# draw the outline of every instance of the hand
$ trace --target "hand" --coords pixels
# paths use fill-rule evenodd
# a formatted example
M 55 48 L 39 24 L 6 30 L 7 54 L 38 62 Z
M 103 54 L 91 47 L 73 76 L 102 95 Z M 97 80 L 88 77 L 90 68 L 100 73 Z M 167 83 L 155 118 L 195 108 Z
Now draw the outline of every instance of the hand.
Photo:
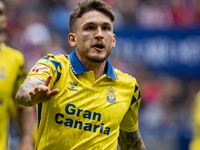
M 59 92 L 59 89 L 54 89 L 51 91 L 48 86 L 52 77 L 53 76 L 49 75 L 43 84 L 39 85 L 36 87 L 35 88 L 32 92 L 29 92 L 29 93 L 32 103 L 36 104 L 42 102 L 44 102 L 49 100 Z

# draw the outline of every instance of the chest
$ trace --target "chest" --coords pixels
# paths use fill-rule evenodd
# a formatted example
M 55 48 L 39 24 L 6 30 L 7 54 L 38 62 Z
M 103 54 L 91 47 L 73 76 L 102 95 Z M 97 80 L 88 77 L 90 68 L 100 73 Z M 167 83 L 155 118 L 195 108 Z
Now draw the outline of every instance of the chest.
M 60 79 L 63 81 L 58 83 L 55 88 L 61 89 L 60 90 L 59 94 L 55 96 L 55 100 L 51 100 L 50 106 L 54 117 L 58 113 L 63 114 L 64 118 L 69 118 L 75 120 L 81 120 L 86 122 L 105 123 L 111 120 L 116 123 L 120 123 L 123 118 L 125 114 L 129 108 L 131 100 L 130 89 L 127 87 L 107 78 L 101 79 L 97 82 L 93 84 L 83 83 L 84 80 L 80 80 L 72 74 L 73 75 L 68 75 Z

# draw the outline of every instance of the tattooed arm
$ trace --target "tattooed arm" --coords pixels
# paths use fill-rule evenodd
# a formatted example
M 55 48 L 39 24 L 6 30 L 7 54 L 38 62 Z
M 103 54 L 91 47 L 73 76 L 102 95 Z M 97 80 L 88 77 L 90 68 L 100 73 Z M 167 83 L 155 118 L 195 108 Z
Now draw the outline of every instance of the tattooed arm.
M 120 132 L 118 140 L 119 145 L 121 149 L 122 150 L 146 150 L 146 149 L 140 134 L 138 130 L 137 130 L 134 132 L 128 132 L 121 130 L 120 131 Z
M 59 91 L 58 89 L 54 89 L 51 91 L 48 86 L 52 77 L 53 76 L 49 75 L 46 80 L 44 80 L 38 77 L 31 77 L 25 80 L 23 84 L 20 87 L 16 95 L 16 99 L 19 104 L 26 106 L 33 106 L 38 103 L 47 101 L 51 99 L 51 97 L 52 97 L 58 93 Z

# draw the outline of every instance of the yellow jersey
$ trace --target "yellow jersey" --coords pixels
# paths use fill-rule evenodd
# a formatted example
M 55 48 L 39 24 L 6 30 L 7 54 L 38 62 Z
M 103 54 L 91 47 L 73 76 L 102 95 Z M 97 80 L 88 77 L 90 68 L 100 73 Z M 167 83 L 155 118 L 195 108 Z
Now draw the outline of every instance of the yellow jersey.
M 38 126 L 37 133 L 37 137 L 35 145 L 35 150 L 57 150 L 59 149 L 66 150 L 117 150 L 117 141 L 119 133 L 119 129 L 129 132 L 133 132 L 137 130 L 138 126 L 138 111 L 141 99 L 140 92 L 136 79 L 129 75 L 121 72 L 118 70 L 112 67 L 108 60 L 106 62 L 107 73 L 96 80 L 93 72 L 86 69 L 77 57 L 75 51 L 69 55 L 55 55 L 49 54 L 38 61 L 34 67 L 30 70 L 27 78 L 35 76 L 45 79 L 51 74 L 53 77 L 48 87 L 51 89 L 59 88 L 60 92 L 47 102 L 37 104 L 37 122 Z
M 2 43 L 0 43 L 0 150 L 8 150 L 9 148 L 9 120 L 11 116 L 16 117 L 17 113 L 17 108 L 13 98 L 14 98 L 15 94 L 19 87 L 23 82 L 25 78 L 25 74 L 24 59 L 23 55 L 18 51 L 11 48 Z
M 199 91 L 196 96 L 193 107 L 193 139 L 191 141 L 190 146 L 190 150 L 200 150 L 200 91 Z

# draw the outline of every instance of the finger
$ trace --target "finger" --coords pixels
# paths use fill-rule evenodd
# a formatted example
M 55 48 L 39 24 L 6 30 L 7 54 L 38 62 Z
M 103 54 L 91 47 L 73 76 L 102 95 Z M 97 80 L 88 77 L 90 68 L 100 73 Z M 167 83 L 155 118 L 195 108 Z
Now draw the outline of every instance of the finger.
M 34 90 L 35 94 L 36 93 L 40 90 L 39 89 L 37 86 Z
M 59 89 L 55 89 L 53 90 L 49 93 L 48 97 L 51 98 L 57 94 L 58 92 L 59 94 Z
M 52 80 L 52 75 L 49 75 L 45 81 L 43 85 L 48 86 L 49 85 L 51 78 Z
M 35 94 L 33 92 L 29 92 L 29 94 L 31 97 Z

